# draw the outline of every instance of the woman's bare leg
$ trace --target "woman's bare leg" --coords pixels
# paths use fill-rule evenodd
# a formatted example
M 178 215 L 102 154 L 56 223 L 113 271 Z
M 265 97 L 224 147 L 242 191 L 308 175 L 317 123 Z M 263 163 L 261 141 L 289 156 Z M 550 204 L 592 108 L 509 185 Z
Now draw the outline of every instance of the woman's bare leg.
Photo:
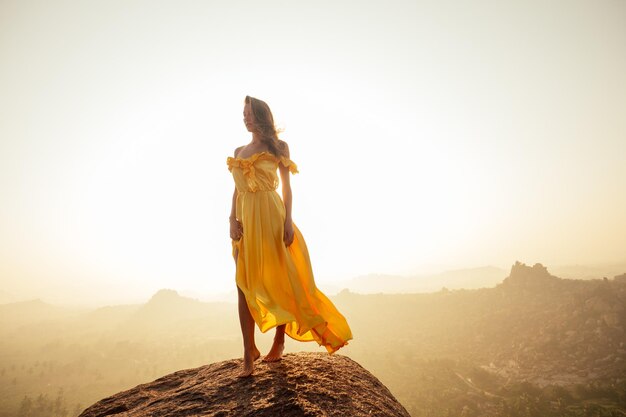
M 254 325 L 254 321 L 247 304 L 244 294 L 239 287 L 237 287 L 238 295 L 238 310 L 244 345 L 243 370 L 236 376 L 241 377 L 252 375 L 254 368 L 254 361 L 260 357 L 260 352 L 255 344 L 254 335 L 255 330 Z M 238 253 L 236 250 L 235 255 L 235 260 L 236 260 Z
M 272 362 L 277 361 L 281 359 L 284 348 L 285 328 L 285 324 L 276 327 L 276 331 L 273 344 L 271 348 L 269 353 L 263 358 L 263 361 L 268 362 Z

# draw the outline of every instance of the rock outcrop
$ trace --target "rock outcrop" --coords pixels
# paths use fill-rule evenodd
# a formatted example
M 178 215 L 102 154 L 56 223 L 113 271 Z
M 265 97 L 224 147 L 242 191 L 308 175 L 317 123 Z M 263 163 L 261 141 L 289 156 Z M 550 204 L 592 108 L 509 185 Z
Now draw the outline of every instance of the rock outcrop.
M 257 359 L 254 375 L 247 378 L 236 378 L 242 363 L 241 359 L 234 359 L 190 369 L 181 370 L 99 401 L 82 412 L 79 417 L 126 416 L 226 416 L 284 417 L 307 416 L 380 416 L 409 417 L 408 413 L 379 380 L 357 363 L 345 356 L 336 354 L 302 352 L 285 355 L 281 361 L 267 364 Z
M 558 286 L 562 284 L 563 280 L 550 274 L 545 266 L 537 262 L 534 266 L 530 267 L 516 260 L 516 263 L 512 266 L 509 277 L 504 280 L 501 285 L 507 287 L 544 291 L 557 288 Z

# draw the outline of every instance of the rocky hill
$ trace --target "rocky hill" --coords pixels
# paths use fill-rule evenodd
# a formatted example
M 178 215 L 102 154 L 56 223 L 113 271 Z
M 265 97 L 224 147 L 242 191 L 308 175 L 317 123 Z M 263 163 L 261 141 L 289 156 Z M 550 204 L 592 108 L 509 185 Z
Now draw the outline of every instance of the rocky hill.
M 592 380 L 620 380 L 626 373 L 626 281 L 622 279 L 571 280 L 554 277 L 540 264 L 530 266 L 517 262 L 511 269 L 509 276 L 497 287 L 472 290 L 443 290 L 432 294 L 362 295 L 343 292 L 338 295 L 337 303 L 343 306 L 347 318 L 355 317 L 353 333 L 368 337 L 370 351 L 387 351 L 410 352 L 415 356 L 425 358 L 448 358 L 468 360 L 504 377 L 519 381 L 526 381 L 543 386 L 549 384 L 565 385 L 588 382 Z M 378 375 L 386 373 L 384 368 L 373 370 Z
M 322 353 L 298 353 L 285 355 L 282 361 L 275 363 L 257 362 L 255 374 L 248 378 L 236 378 L 241 366 L 241 360 L 229 360 L 192 369 L 182 370 L 103 399 L 82 412 L 79 417 L 100 417 L 121 414 L 131 417 L 150 416 L 179 416 L 186 415 L 256 417 L 370 416 L 409 417 L 407 412 L 380 381 L 354 361 L 342 355 Z
M 494 309 L 492 319 L 507 319 L 499 328 L 500 336 L 484 334 L 500 341 L 504 335 L 508 341 L 493 351 L 494 361 L 499 362 L 505 374 L 511 373 L 541 385 L 548 383 L 567 384 L 602 378 L 619 378 L 626 375 L 626 282 L 619 280 L 566 280 L 552 276 L 540 263 L 530 267 L 517 262 L 512 268 L 510 276 L 495 289 L 493 305 Z

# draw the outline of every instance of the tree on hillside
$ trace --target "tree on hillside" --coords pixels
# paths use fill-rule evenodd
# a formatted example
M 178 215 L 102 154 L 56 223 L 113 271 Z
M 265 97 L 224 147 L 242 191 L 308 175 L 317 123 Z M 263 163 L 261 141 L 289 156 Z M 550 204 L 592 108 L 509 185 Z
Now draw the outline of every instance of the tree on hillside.
M 21 401 L 17 416 L 20 417 L 68 417 L 69 415 L 63 394 L 63 389 L 60 388 L 55 399 L 48 398 L 47 394 L 39 394 L 36 399 L 32 400 L 29 396 L 25 396 Z

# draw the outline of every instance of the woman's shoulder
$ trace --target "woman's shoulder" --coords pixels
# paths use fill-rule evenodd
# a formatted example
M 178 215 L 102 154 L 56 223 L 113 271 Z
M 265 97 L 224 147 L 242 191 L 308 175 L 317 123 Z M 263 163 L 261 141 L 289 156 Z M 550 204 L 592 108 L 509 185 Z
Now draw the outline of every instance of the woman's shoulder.
M 289 148 L 287 143 L 279 139 L 279 146 L 281 147 L 280 156 L 278 157 L 280 165 L 286 167 L 291 173 L 295 174 L 299 172 L 297 166 L 290 158 Z
M 237 157 L 237 156 L 241 150 L 246 146 L 244 145 L 237 147 L 234 152 L 233 156 L 236 157 Z
M 287 142 L 284 141 L 279 139 L 278 141 L 279 149 L 280 147 L 280 152 L 282 156 L 289 157 L 289 148 Z

